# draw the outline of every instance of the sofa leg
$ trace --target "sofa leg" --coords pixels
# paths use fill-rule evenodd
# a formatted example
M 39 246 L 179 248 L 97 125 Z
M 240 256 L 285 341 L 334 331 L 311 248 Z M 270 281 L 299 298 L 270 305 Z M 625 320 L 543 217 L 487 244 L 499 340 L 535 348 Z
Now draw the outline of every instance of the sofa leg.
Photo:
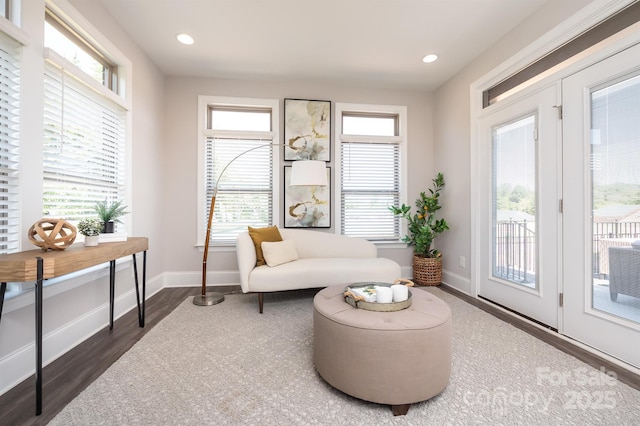
M 260 315 L 261 314 L 263 313 L 264 297 L 264 293 L 260 292 L 259 294 L 258 292 L 259 311 Z
M 396 416 L 406 415 L 410 407 L 410 404 L 404 404 L 400 405 L 392 405 L 391 408 L 393 415 Z

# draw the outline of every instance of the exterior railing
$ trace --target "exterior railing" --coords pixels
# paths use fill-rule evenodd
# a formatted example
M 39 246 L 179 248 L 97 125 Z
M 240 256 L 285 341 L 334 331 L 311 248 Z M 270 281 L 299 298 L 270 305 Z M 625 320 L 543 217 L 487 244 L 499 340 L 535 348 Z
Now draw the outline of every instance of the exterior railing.
M 525 220 L 521 221 L 508 220 L 496 222 L 495 237 L 495 264 L 494 275 L 507 280 L 525 284 L 535 282 L 536 260 L 536 242 L 535 231 L 529 228 L 532 223 Z
M 614 221 L 610 222 L 593 222 L 593 259 L 592 266 L 593 274 L 605 278 L 608 274 L 608 253 L 605 251 L 611 246 L 630 246 L 632 240 L 640 238 L 640 222 L 623 222 Z
M 494 275 L 507 280 L 525 284 L 535 282 L 536 266 L 536 237 L 533 222 L 508 220 L 496 222 L 495 235 L 495 266 Z M 592 267 L 594 276 L 606 277 L 608 273 L 608 246 L 630 246 L 630 242 L 635 239 L 640 239 L 640 222 L 614 222 L 593 222 L 593 229 L 592 249 L 593 257 Z

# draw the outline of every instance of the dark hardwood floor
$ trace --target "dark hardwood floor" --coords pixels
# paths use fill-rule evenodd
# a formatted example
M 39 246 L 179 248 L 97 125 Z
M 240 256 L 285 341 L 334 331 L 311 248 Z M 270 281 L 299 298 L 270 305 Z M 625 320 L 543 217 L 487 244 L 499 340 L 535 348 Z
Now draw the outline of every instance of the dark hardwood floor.
M 114 322 L 114 328 L 110 332 L 108 326 L 94 335 L 47 366 L 43 370 L 43 413 L 39 416 L 35 416 L 35 380 L 34 375 L 18 385 L 8 392 L 0 396 L 0 425 L 45 425 L 63 408 L 89 385 L 151 329 L 189 296 L 198 295 L 199 288 L 165 288 L 146 301 L 145 328 L 138 328 L 137 309 L 133 309 Z
M 132 310 L 116 321 L 112 332 L 107 327 L 44 368 L 43 373 L 43 413 L 39 416 L 35 416 L 35 379 L 31 377 L 0 397 L 0 425 L 45 425 L 61 410 L 128 350 L 151 329 L 188 297 L 198 294 L 198 288 L 165 288 L 147 301 L 146 308 L 145 328 L 137 327 L 137 310 Z M 608 370 L 616 372 L 620 381 L 640 390 L 640 377 L 611 363 L 536 327 L 525 321 L 507 314 L 492 306 L 445 286 L 440 288 L 548 343 L 596 368 L 604 367 Z M 225 293 L 238 292 L 236 287 L 215 289 Z

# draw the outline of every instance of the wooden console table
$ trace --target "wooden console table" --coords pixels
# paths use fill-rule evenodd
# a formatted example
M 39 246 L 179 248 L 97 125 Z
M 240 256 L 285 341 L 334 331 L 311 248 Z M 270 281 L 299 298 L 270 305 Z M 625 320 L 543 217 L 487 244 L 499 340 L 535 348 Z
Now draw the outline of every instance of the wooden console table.
M 40 415 L 42 411 L 42 320 L 43 286 L 44 280 L 62 276 L 108 262 L 110 263 L 110 329 L 113 329 L 115 286 L 115 270 L 116 260 L 129 255 L 133 255 L 133 262 L 139 326 L 144 328 L 146 281 L 146 253 L 148 249 L 148 237 L 134 237 L 121 242 L 102 243 L 94 247 L 85 247 L 77 244 L 61 251 L 51 251 L 33 250 L 4 255 L 0 255 L 0 320 L 2 315 L 2 310 L 7 282 L 35 282 L 35 322 L 36 336 L 35 340 L 36 350 L 36 415 Z M 136 253 L 143 252 L 142 295 L 140 291 L 136 259 Z

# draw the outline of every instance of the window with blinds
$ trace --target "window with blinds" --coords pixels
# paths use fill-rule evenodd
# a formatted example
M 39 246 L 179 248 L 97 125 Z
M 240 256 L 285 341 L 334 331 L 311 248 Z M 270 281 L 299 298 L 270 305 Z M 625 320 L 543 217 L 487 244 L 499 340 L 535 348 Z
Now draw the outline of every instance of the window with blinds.
M 4 254 L 18 251 L 20 238 L 19 185 L 18 173 L 19 163 L 19 119 L 20 105 L 19 101 L 20 89 L 20 44 L 0 33 L 0 253 Z
M 44 215 L 61 218 L 74 222 L 89 216 L 95 216 L 94 206 L 97 201 L 106 200 L 110 202 L 125 199 L 125 133 L 126 111 L 118 97 L 77 66 L 67 61 L 57 49 L 65 50 L 70 40 L 57 44 L 58 35 L 48 40 L 45 32 L 46 56 L 44 84 L 43 197 Z
M 400 115 L 396 113 L 379 113 L 352 111 L 341 112 L 341 132 L 339 136 L 340 150 L 340 163 L 341 233 L 345 235 L 364 238 L 374 241 L 398 241 L 400 237 L 400 220 L 390 212 L 389 206 L 398 205 L 401 198 L 401 158 Z
M 272 123 L 272 111 L 268 108 L 233 106 L 217 106 L 209 105 L 208 110 L 208 130 L 205 142 L 205 178 L 206 202 L 204 219 L 208 218 L 215 186 L 218 185 L 210 236 L 210 243 L 216 245 L 233 245 L 238 234 L 247 230 L 247 226 L 262 227 L 271 225 L 274 221 L 273 197 L 274 187 L 273 164 L 274 165 Z

